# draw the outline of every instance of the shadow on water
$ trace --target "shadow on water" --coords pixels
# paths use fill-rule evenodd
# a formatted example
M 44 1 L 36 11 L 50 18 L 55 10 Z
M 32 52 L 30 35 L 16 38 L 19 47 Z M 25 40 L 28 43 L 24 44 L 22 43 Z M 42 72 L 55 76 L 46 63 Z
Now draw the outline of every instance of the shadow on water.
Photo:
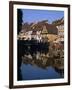
M 27 78 L 27 77 L 26 75 L 26 79 L 24 75 L 25 71 L 27 74 L 28 72 L 27 73 L 28 69 L 32 68 L 33 71 L 37 70 L 36 71 L 36 72 L 33 73 L 36 73 L 37 71 L 40 73 L 35 74 L 37 75 L 40 74 L 41 71 L 41 75 L 42 73 L 46 73 L 44 75 L 46 74 L 45 78 L 43 75 L 42 76 L 40 75 L 42 80 L 43 79 L 55 78 L 53 79 L 58 78 L 63 78 L 64 76 L 64 59 L 62 58 L 53 58 L 49 57 L 49 44 L 48 42 L 42 43 L 44 42 L 38 42 L 34 40 L 29 40 L 31 41 L 25 40 L 27 41 L 22 40 L 18 40 L 18 80 L 25 80 L 29 79 L 28 80 L 32 79 L 30 80 L 34 79 L 33 80 L 37 78 L 38 80 L 40 77 L 38 79 L 37 76 L 35 78 L 34 75 L 29 78 Z M 53 72 L 57 73 L 56 74 L 56 75 L 50 77 L 50 75 L 48 78 L 47 74 L 52 71 Z M 47 70 L 47 72 L 42 71 L 44 70 Z M 27 65 L 32 65 L 28 67 Z M 42 69 L 39 71 L 40 67 Z M 34 66 L 36 66 L 35 68 L 34 70 Z M 22 67 L 22 71 L 21 68 L 21 66 Z M 26 71 L 25 69 L 26 67 Z M 52 70 L 50 71 L 48 70 Z M 24 74 L 23 72 L 24 70 Z M 23 68 L 22 66 L 23 65 Z
M 20 50 L 19 45 L 18 43 L 17 51 L 18 50 L 17 55 L 18 57 L 17 58 L 18 62 L 17 60 L 18 63 L 17 66 L 18 64 L 17 68 L 18 66 L 17 71 L 17 75 L 18 75 L 17 79 L 19 80 L 20 79 L 21 80 L 22 79 L 21 72 L 20 68 L 21 66 L 22 61 L 21 60 L 22 52 Z M 22 21 L 23 23 L 22 18 L 23 14 L 21 9 L 17 9 L 17 26 L 18 30 L 17 28 L 17 33 L 18 35 L 21 30 L 22 28 Z M 22 48 L 21 47 L 21 49 L 22 49 Z

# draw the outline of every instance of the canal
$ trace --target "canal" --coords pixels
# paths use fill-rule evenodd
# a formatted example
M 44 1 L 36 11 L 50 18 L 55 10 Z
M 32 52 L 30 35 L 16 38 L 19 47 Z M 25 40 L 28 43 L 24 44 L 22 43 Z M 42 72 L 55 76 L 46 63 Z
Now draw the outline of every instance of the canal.
M 35 42 L 31 41 L 33 42 L 24 41 L 26 42 L 22 41 L 18 41 L 18 60 L 17 58 L 18 62 L 18 72 L 17 74 L 18 80 L 32 80 L 47 79 L 55 79 L 64 78 L 64 58 L 54 57 L 54 58 L 49 56 L 49 43 L 38 43 L 34 41 Z

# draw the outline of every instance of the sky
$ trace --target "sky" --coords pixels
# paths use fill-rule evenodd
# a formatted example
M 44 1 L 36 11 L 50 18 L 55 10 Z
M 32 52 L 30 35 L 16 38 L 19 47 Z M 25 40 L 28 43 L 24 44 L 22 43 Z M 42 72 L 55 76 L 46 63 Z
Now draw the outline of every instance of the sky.
M 60 11 L 50 10 L 41 10 L 27 9 L 22 9 L 23 15 L 23 22 L 28 22 L 28 23 L 41 21 L 44 20 L 48 20 L 49 23 L 52 23 L 52 21 L 59 19 L 63 17 L 64 17 L 64 11 Z

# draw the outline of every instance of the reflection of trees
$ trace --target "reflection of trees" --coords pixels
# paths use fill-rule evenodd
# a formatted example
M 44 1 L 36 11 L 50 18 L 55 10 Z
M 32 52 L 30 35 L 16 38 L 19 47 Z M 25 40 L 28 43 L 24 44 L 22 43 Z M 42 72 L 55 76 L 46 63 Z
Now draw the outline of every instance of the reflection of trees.
M 59 73 L 63 78 L 64 76 L 64 69 L 59 69 L 55 67 L 54 66 L 55 71 Z
M 53 67 L 56 72 L 57 72 L 62 76 L 63 76 L 64 66 L 64 60 L 62 56 L 62 58 L 59 56 L 50 57 L 49 55 L 49 51 L 48 47 L 49 49 L 49 44 L 47 43 L 41 43 L 43 42 L 38 43 L 34 40 L 28 41 L 27 39 L 26 41 L 22 40 L 18 40 L 18 44 L 19 48 L 18 47 L 19 51 L 18 62 L 20 61 L 21 62 L 20 60 L 22 60 L 23 63 L 27 65 L 27 64 L 34 65 L 43 69 L 47 69 L 49 66 Z
M 53 66 L 56 72 L 58 72 L 63 78 L 64 76 L 64 58 L 59 58 L 61 59 L 55 59 L 54 62 Z
M 22 61 L 21 62 L 21 57 L 23 53 L 21 51 L 23 47 L 21 47 L 21 49 L 19 44 L 21 43 L 17 42 L 18 46 L 17 44 L 18 48 L 17 46 L 18 50 L 17 48 L 18 52 L 17 51 L 18 58 L 17 56 L 18 60 L 17 58 L 18 62 L 17 66 L 18 64 L 17 68 L 18 66 L 17 71 L 18 69 L 17 73 L 18 72 L 17 74 L 17 76 L 18 74 L 17 79 L 20 80 L 22 79 L 21 70 L 20 69 Z M 22 12 L 19 8 L 17 11 L 17 26 L 18 30 L 17 28 L 17 34 L 19 34 L 20 30 L 21 32 L 22 24 Z

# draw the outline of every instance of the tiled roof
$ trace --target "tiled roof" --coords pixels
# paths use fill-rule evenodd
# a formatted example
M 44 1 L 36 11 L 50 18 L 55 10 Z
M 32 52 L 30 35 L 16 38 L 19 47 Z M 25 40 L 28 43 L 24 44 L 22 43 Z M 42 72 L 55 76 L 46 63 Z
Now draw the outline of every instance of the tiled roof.
M 58 26 L 56 25 L 60 25 L 64 24 L 64 18 L 61 18 L 61 19 L 53 21 L 52 24 Z
M 31 25 L 27 23 L 23 24 L 22 29 L 23 30 L 28 31 L 32 30 L 34 34 L 35 33 L 37 32 L 35 31 L 42 31 L 45 26 L 49 34 L 57 34 L 58 32 L 58 30 L 55 25 L 49 24 L 46 22 L 39 22 L 35 24 L 33 22 Z

